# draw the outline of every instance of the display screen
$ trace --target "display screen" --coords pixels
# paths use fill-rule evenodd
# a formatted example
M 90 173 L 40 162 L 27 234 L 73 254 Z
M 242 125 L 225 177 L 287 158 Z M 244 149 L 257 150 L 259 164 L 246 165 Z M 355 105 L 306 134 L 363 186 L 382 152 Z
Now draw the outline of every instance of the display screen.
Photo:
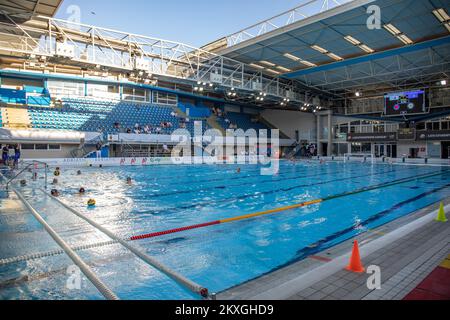
M 394 116 L 426 113 L 427 111 L 426 94 L 424 90 L 416 90 L 414 91 L 410 91 L 391 93 L 385 95 L 385 115 L 390 116 Z

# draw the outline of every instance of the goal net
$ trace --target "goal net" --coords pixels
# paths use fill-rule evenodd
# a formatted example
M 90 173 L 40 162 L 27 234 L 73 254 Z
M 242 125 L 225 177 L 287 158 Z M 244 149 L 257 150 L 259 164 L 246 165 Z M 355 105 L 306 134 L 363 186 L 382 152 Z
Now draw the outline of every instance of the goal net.
M 374 154 L 366 153 L 348 153 L 344 154 L 344 162 L 354 161 L 359 162 L 367 162 L 373 164 L 376 162 Z

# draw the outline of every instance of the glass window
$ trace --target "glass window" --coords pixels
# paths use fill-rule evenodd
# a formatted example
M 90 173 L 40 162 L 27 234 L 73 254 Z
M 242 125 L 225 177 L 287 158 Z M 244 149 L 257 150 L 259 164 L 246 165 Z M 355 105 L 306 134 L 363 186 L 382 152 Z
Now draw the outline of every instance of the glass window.
M 425 123 L 421 122 L 423 123 L 419 123 L 416 125 L 416 129 L 419 130 L 425 130 Z
M 361 147 L 362 153 L 371 153 L 371 143 L 363 143 Z
M 22 150 L 34 150 L 34 144 L 22 144 L 21 147 Z
M 352 143 L 351 148 L 351 153 L 360 153 L 361 151 L 361 144 L 359 143 Z
M 51 144 L 47 147 L 49 147 L 49 150 L 61 150 L 61 145 L 57 144 Z
M 440 123 L 438 122 L 433 122 L 433 130 L 440 130 Z
M 449 128 L 448 124 L 450 124 L 446 121 L 445 121 L 441 123 L 441 129 L 444 130 L 448 130 Z
M 432 124 L 433 123 L 429 122 L 427 123 L 426 124 L 426 129 L 428 130 L 432 130 Z
M 48 145 L 46 144 L 36 144 L 35 146 L 35 150 L 48 150 Z

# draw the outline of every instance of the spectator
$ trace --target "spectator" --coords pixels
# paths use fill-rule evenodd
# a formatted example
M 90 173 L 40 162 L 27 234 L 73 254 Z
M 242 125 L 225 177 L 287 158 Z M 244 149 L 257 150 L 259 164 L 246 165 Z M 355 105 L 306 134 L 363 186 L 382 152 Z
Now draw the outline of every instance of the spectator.
M 15 151 L 15 147 L 11 145 L 9 145 L 8 148 L 8 162 L 10 166 L 13 166 L 15 161 L 15 155 L 16 155 Z
M 96 156 L 97 158 L 101 158 L 101 153 L 102 145 L 99 141 L 96 145 Z
M 4 165 L 7 165 L 8 155 L 9 149 L 7 145 L 5 145 L 2 149 L 2 161 Z
M 17 167 L 19 161 L 21 156 L 21 152 L 20 148 L 18 144 L 17 143 L 14 147 L 14 154 L 15 152 L 14 159 L 14 167 Z

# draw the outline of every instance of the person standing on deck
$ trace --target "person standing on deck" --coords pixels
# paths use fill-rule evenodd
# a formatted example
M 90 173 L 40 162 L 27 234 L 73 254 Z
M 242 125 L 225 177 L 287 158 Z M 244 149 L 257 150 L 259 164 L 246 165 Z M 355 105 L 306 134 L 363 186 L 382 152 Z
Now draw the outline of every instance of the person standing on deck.
M 97 158 L 101 158 L 101 152 L 102 146 L 100 142 L 99 141 L 96 145 L 96 154 Z
M 2 163 L 5 165 L 7 165 L 8 155 L 8 147 L 6 144 L 4 147 L 3 145 L 2 152 Z
M 14 167 L 18 167 L 18 163 L 20 159 L 21 155 L 21 151 L 19 146 L 17 143 L 14 147 L 14 154 L 15 152 L 14 159 Z

